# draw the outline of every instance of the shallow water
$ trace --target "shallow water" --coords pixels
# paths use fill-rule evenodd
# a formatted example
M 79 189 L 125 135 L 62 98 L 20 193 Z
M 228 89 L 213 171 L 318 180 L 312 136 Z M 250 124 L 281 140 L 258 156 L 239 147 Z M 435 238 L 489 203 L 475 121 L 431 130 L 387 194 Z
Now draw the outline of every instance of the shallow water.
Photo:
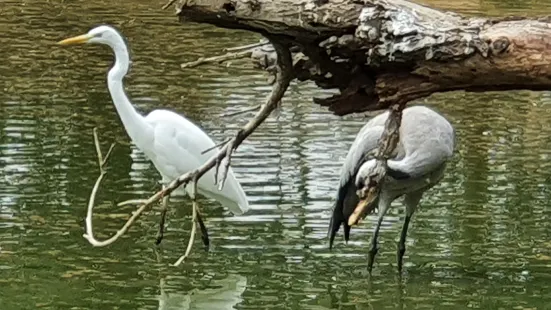
M 459 92 L 433 96 L 417 103 L 433 107 L 450 119 L 458 133 L 458 149 L 443 181 L 426 195 L 408 234 L 404 277 L 400 282 L 395 273 L 395 246 L 401 226 L 403 207 L 392 208 L 384 223 L 372 281 L 365 277 L 366 256 L 373 216 L 354 231 L 348 247 L 339 238 L 335 250 L 328 252 L 326 233 L 340 166 L 357 131 L 366 122 L 366 115 L 335 116 L 310 101 L 320 91 L 309 83 L 294 84 L 287 94 L 280 114 L 271 117 L 239 149 L 231 163 L 250 200 L 252 210 L 244 216 L 233 216 L 214 201 L 201 199 L 213 246 L 207 255 L 198 241 L 190 259 L 178 269 L 170 266 L 183 252 L 191 226 L 190 202 L 187 198 L 171 200 L 167 232 L 160 248 L 153 246 L 159 210 L 147 213 L 121 240 L 105 248 L 93 248 L 83 237 L 87 200 L 98 173 L 91 129 L 97 126 L 105 149 L 113 140 L 118 143 L 110 161 L 107 179 L 102 187 L 94 223 L 100 238 L 116 232 L 133 208 L 116 208 L 111 202 L 145 197 L 157 190 L 159 176 L 151 164 L 129 142 L 105 87 L 105 74 L 113 59 L 107 47 L 87 46 L 64 48 L 54 45 L 57 40 L 84 32 L 101 23 L 113 24 L 125 34 L 132 50 L 133 67 L 125 83 L 135 105 L 144 113 L 160 107 L 175 109 L 203 127 L 219 142 L 233 134 L 252 114 L 223 118 L 221 114 L 240 110 L 263 101 L 270 91 L 265 73 L 253 69 L 247 61 L 234 61 L 230 67 L 211 65 L 183 70 L 178 65 L 201 56 L 219 54 L 223 48 L 255 42 L 260 38 L 247 32 L 233 32 L 197 24 L 180 24 L 170 12 L 160 10 L 161 2 L 77 1 L 3 1 L 0 10 L 0 221 L 0 309 L 333 309 L 466 309 L 551 309 L 551 243 L 550 166 L 547 161 L 551 155 L 551 97 L 549 92 L 514 92 L 467 94 Z M 470 1 L 458 3 L 432 1 L 435 6 L 481 15 L 551 14 L 551 1 Z

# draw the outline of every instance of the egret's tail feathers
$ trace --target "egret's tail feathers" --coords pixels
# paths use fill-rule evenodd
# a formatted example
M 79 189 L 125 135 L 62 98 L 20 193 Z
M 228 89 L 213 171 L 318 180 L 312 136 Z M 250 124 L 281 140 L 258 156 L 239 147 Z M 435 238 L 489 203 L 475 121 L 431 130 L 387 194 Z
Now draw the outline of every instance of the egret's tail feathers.
M 239 190 L 243 193 L 238 197 L 241 198 L 237 201 L 232 198 L 228 198 L 227 196 L 223 195 L 218 191 L 205 191 L 199 190 L 200 193 L 210 198 L 217 200 L 222 206 L 226 207 L 235 215 L 241 215 L 247 212 L 250 208 L 247 201 L 246 197 L 241 187 L 239 187 L 238 192 Z

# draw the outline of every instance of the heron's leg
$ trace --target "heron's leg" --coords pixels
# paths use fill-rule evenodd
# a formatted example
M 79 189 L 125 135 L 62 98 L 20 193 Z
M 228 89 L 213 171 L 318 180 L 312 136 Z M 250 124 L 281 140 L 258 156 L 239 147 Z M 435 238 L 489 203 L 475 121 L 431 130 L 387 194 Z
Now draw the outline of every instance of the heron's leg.
M 406 248 L 405 247 L 405 243 L 409 224 L 412 217 L 417 208 L 417 207 L 422 196 L 422 191 L 411 193 L 405 195 L 404 199 L 404 203 L 406 207 L 406 212 L 405 219 L 403 225 L 397 250 L 397 257 L 398 271 L 401 272 L 403 264 L 403 257 L 405 253 Z
M 368 272 L 371 274 L 372 269 L 375 257 L 378 251 L 378 237 L 381 225 L 384 217 L 392 200 L 387 197 L 383 196 L 379 198 L 378 214 L 378 218 L 377 223 L 372 236 L 370 244 L 370 249 L 368 255 Z
M 371 273 L 373 264 L 374 262 L 375 255 L 377 254 L 378 250 L 378 243 L 377 241 L 380 228 L 381 224 L 382 224 L 383 218 L 382 216 L 379 216 L 374 232 L 372 236 L 370 245 L 370 249 L 368 253 L 368 272 Z
M 162 200 L 161 211 L 161 215 L 159 225 L 159 229 L 157 233 L 156 238 L 155 244 L 158 245 L 160 244 L 164 236 L 164 228 L 166 217 L 166 212 L 167 214 L 169 196 L 163 196 Z M 163 184 L 163 189 L 164 191 L 165 187 Z

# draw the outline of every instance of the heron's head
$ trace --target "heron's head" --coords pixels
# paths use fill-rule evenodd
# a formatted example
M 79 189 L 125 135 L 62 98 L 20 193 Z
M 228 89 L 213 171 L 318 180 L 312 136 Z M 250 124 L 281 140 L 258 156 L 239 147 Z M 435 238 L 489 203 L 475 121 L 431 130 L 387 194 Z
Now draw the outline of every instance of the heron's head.
M 124 41 L 119 33 L 112 26 L 103 25 L 95 28 L 91 29 L 88 33 L 68 38 L 58 42 L 58 44 L 63 45 L 69 45 L 90 43 L 103 44 L 111 46 L 113 48 L 119 45 L 124 45 Z
M 365 196 L 361 198 L 350 217 L 348 219 L 348 225 L 353 226 L 351 225 L 357 224 L 359 220 L 367 215 L 372 212 L 375 208 L 377 204 L 379 192 L 379 188 L 375 188 L 369 184 L 364 184 L 367 177 L 375 173 L 376 163 L 376 159 L 370 159 L 363 163 L 358 171 L 356 175 L 355 184 L 358 191 L 358 196 L 361 192 L 365 193 Z

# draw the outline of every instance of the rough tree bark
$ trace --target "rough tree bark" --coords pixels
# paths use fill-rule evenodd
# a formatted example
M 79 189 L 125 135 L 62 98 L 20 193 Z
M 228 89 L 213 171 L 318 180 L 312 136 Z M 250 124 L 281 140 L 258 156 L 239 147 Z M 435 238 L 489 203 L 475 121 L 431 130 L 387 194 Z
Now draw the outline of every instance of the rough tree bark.
M 313 80 L 320 88 L 340 90 L 338 94 L 328 98 L 314 98 L 316 103 L 326 106 L 337 115 L 387 108 L 397 104 L 402 105 L 412 100 L 428 96 L 433 93 L 457 90 L 474 91 L 509 90 L 521 89 L 536 90 L 551 90 L 551 53 L 546 53 L 551 44 L 551 24 L 547 18 L 533 19 L 508 18 L 494 19 L 464 17 L 454 13 L 437 10 L 403 0 L 180 0 L 177 5 L 177 12 L 181 20 L 207 23 L 222 27 L 255 31 L 294 46 L 294 74 L 298 80 Z M 252 54 L 257 63 L 268 70 L 276 55 L 263 47 Z

